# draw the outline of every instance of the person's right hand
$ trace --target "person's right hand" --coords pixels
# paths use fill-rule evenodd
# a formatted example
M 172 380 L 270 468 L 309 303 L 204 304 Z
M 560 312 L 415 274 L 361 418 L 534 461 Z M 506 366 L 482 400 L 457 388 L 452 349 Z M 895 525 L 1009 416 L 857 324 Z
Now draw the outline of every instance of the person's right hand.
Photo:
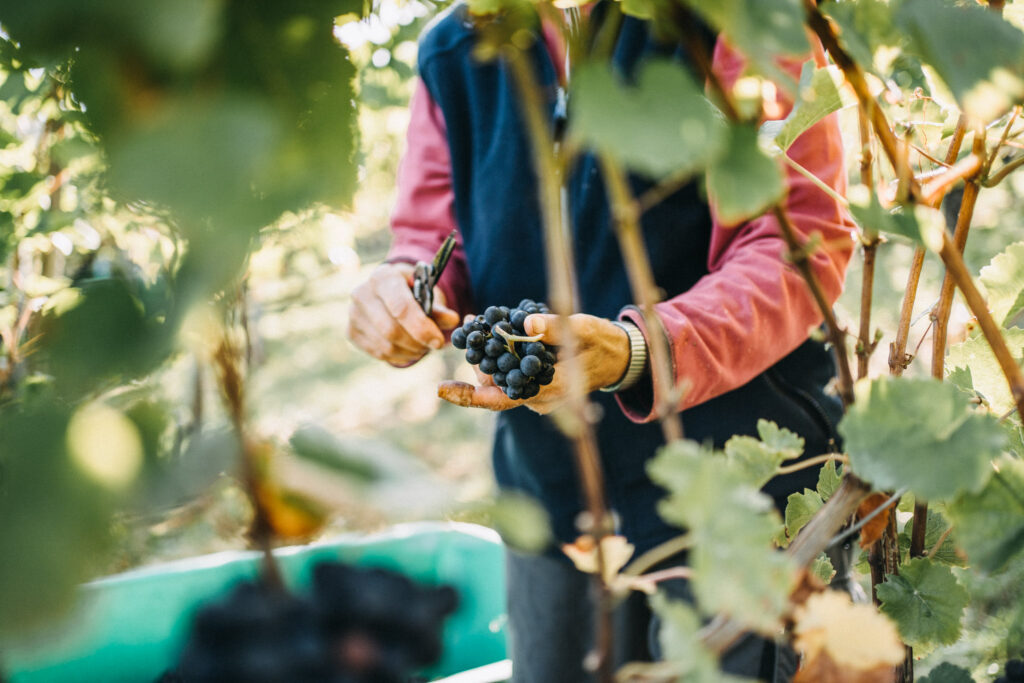
M 432 349 L 441 349 L 445 340 L 443 331 L 454 329 L 459 323 L 458 313 L 446 307 L 445 297 L 439 288 L 434 288 L 434 304 L 431 316 L 425 315 L 413 296 L 411 290 L 414 274 L 414 265 L 397 263 L 378 266 L 366 281 L 353 290 L 348 323 L 348 337 L 358 347 L 372 356 L 397 367 L 404 367 L 417 361 Z

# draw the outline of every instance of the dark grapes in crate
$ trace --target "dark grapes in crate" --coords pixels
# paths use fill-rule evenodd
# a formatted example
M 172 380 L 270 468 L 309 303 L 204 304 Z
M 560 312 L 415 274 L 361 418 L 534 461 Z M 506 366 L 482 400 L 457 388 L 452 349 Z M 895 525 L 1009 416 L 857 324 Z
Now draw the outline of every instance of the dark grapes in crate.
M 381 569 L 358 568 L 334 562 L 323 562 L 313 568 L 313 593 L 307 598 L 257 582 L 241 582 L 220 599 L 205 605 L 197 612 L 187 641 L 176 668 L 165 673 L 157 683 L 408 683 L 416 671 L 434 662 L 441 655 L 443 621 L 456 607 L 457 597 L 453 588 L 422 586 L 397 573 Z
M 997 678 L 994 683 L 1024 683 L 1024 660 L 1016 659 L 1008 660 L 1005 666 L 1005 671 L 1004 675 Z
M 490 306 L 482 314 L 466 322 L 452 333 L 451 339 L 453 346 L 466 352 L 466 360 L 491 377 L 496 385 L 511 399 L 524 400 L 537 396 L 541 387 L 551 383 L 554 377 L 557 349 L 540 341 L 540 336 L 527 336 L 524 327 L 526 319 L 530 314 L 551 312 L 546 305 L 524 298 L 515 309 L 502 306 Z

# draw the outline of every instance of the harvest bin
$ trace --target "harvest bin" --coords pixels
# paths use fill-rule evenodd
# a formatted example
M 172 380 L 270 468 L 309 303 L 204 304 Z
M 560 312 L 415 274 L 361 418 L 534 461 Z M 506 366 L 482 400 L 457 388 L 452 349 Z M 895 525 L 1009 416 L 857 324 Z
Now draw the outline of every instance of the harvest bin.
M 183 644 L 191 617 L 199 604 L 223 593 L 231 584 L 257 575 L 259 553 L 232 551 L 156 565 L 86 583 L 80 606 L 66 623 L 39 638 L 0 642 L 0 655 L 9 683 L 149 683 L 161 675 L 173 662 Z M 305 591 L 309 585 L 313 564 L 328 559 L 395 570 L 428 585 L 448 584 L 459 591 L 459 608 L 445 623 L 443 657 L 425 675 L 432 678 L 443 677 L 499 661 L 505 658 L 504 586 L 503 551 L 494 531 L 468 524 L 419 523 L 397 526 L 383 533 L 368 536 L 350 535 L 315 544 L 280 549 L 275 552 L 288 585 Z

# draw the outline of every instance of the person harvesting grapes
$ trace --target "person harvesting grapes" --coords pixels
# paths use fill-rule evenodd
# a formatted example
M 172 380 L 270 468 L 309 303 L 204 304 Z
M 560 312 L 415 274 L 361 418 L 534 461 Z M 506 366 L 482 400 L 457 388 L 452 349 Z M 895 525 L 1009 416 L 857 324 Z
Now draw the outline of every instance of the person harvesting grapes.
M 581 153 L 565 181 L 582 312 L 569 317 L 588 391 L 602 416 L 595 428 L 606 478 L 606 495 L 622 533 L 641 553 L 680 533 L 655 511 L 663 491 L 648 478 L 645 465 L 665 439 L 654 419 L 659 398 L 674 388 L 660 385 L 647 365 L 647 344 L 653 334 L 666 336 L 675 380 L 688 386 L 678 405 L 687 438 L 721 447 L 734 434 L 755 434 L 758 419 L 768 419 L 803 436 L 809 456 L 832 449 L 842 405 L 826 390 L 835 366 L 823 343 L 807 338 L 822 318 L 802 278 L 789 263 L 776 219 L 768 214 L 737 225 L 723 225 L 697 181 L 684 186 L 644 212 L 641 225 L 656 281 L 666 296 L 655 308 L 660 325 L 650 330 L 632 301 L 599 161 L 594 154 Z M 419 73 L 392 221 L 393 242 L 387 261 L 353 292 L 348 336 L 360 349 L 395 366 L 408 366 L 445 343 L 446 332 L 459 329 L 463 316 L 547 299 L 541 212 L 527 134 L 515 82 L 501 62 L 481 63 L 473 56 L 477 38 L 466 5 L 457 4 L 438 18 L 420 40 Z M 499 411 L 493 446 L 494 470 L 499 486 L 535 497 L 548 511 L 557 541 L 569 544 L 578 534 L 576 519 L 584 507 L 568 441 L 546 417 L 565 397 L 564 375 L 555 361 L 552 379 L 525 398 L 514 398 L 490 376 L 464 392 L 462 403 Z M 589 646 L 587 580 L 557 550 L 538 556 L 508 553 L 509 621 L 515 681 L 561 683 L 588 680 L 581 664 Z M 825 244 L 810 256 L 813 269 L 830 303 L 838 297 L 853 246 L 851 222 L 839 202 L 804 175 L 788 172 L 785 208 L 799 237 Z M 610 54 L 613 69 L 629 81 L 651 61 L 670 60 L 690 66 L 688 52 L 659 39 L 649 22 L 624 17 Z M 788 150 L 789 157 L 841 195 L 845 189 L 845 170 L 838 125 L 833 116 L 806 130 Z M 768 641 L 748 637 L 722 660 L 726 670 L 784 681 L 788 664 Z M 554 31 L 538 24 L 538 38 L 528 52 L 554 116 L 558 85 L 564 80 L 562 47 Z M 425 314 L 411 294 L 415 263 L 429 260 L 453 228 L 460 238 L 436 290 L 432 314 Z M 729 90 L 744 71 L 745 61 L 722 40 L 708 34 L 708 55 L 717 78 Z M 774 478 L 764 489 L 783 508 L 788 494 L 816 486 L 816 468 Z M 521 319 L 522 333 L 555 347 L 562 344 L 554 317 L 539 311 Z M 765 118 L 782 118 L 791 105 L 780 96 L 765 102 Z M 656 184 L 651 178 L 632 176 L 632 188 L 638 197 Z M 646 623 L 632 623 L 633 636 L 646 631 Z M 818 47 L 811 56 L 822 66 L 825 58 Z M 798 76 L 801 59 L 785 66 Z

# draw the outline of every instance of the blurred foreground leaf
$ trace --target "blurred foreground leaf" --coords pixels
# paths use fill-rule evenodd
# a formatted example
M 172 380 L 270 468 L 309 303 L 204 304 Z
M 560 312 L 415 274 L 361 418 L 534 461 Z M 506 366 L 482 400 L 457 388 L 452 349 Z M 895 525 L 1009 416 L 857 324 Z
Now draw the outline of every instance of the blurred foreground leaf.
M 731 226 L 759 215 L 783 197 L 784 190 L 782 170 L 776 161 L 765 154 L 759 147 L 757 131 L 752 126 L 736 125 L 729 128 L 729 136 L 724 154 L 712 162 L 707 174 L 708 192 L 719 220 L 726 225 Z
M 966 391 L 977 393 L 990 407 L 996 416 L 1002 416 L 1014 410 L 1016 405 L 1006 378 L 988 343 L 979 331 L 967 340 L 950 347 L 945 363 L 950 382 Z M 1024 361 L 1024 328 L 1010 328 L 1002 331 L 1005 341 L 1019 366 Z
M 779 523 L 770 500 L 750 482 L 749 475 L 726 458 L 712 453 L 692 441 L 677 441 L 661 449 L 648 468 L 652 479 L 668 489 L 670 495 L 659 504 L 659 512 L 666 520 L 686 528 L 693 539 L 690 559 L 693 570 L 693 586 L 700 608 L 708 613 L 725 613 L 756 629 L 771 632 L 786 607 L 795 572 L 787 556 L 774 550 L 771 541 Z
M 111 543 L 109 524 L 113 501 L 110 491 L 77 466 L 69 456 L 65 439 L 70 413 L 50 396 L 26 405 L 9 405 L 0 411 L 0 518 L 0 612 L 0 631 L 23 633 L 57 614 L 70 606 L 78 583 L 88 578 Z
M 970 565 L 987 572 L 995 572 L 1003 568 L 1011 558 L 1020 554 L 1024 548 L 1024 462 L 1014 458 L 1002 458 L 997 463 L 998 471 L 981 491 L 975 493 L 965 492 L 948 506 L 948 513 L 957 530 L 958 542 L 967 554 Z
M 1009 245 L 1002 253 L 995 256 L 989 264 L 981 269 L 979 279 L 986 295 L 987 303 L 993 316 L 1000 325 L 1007 326 L 1014 324 L 1015 319 L 1024 311 L 1024 241 Z
M 704 98 L 703 91 L 686 69 L 676 63 L 654 61 L 644 65 L 633 88 L 620 83 L 609 68 L 602 66 L 588 66 L 580 69 L 573 77 L 573 116 L 570 133 L 584 144 L 611 156 L 630 169 L 656 177 L 672 174 L 695 175 L 719 154 L 725 141 L 726 130 L 713 106 Z

